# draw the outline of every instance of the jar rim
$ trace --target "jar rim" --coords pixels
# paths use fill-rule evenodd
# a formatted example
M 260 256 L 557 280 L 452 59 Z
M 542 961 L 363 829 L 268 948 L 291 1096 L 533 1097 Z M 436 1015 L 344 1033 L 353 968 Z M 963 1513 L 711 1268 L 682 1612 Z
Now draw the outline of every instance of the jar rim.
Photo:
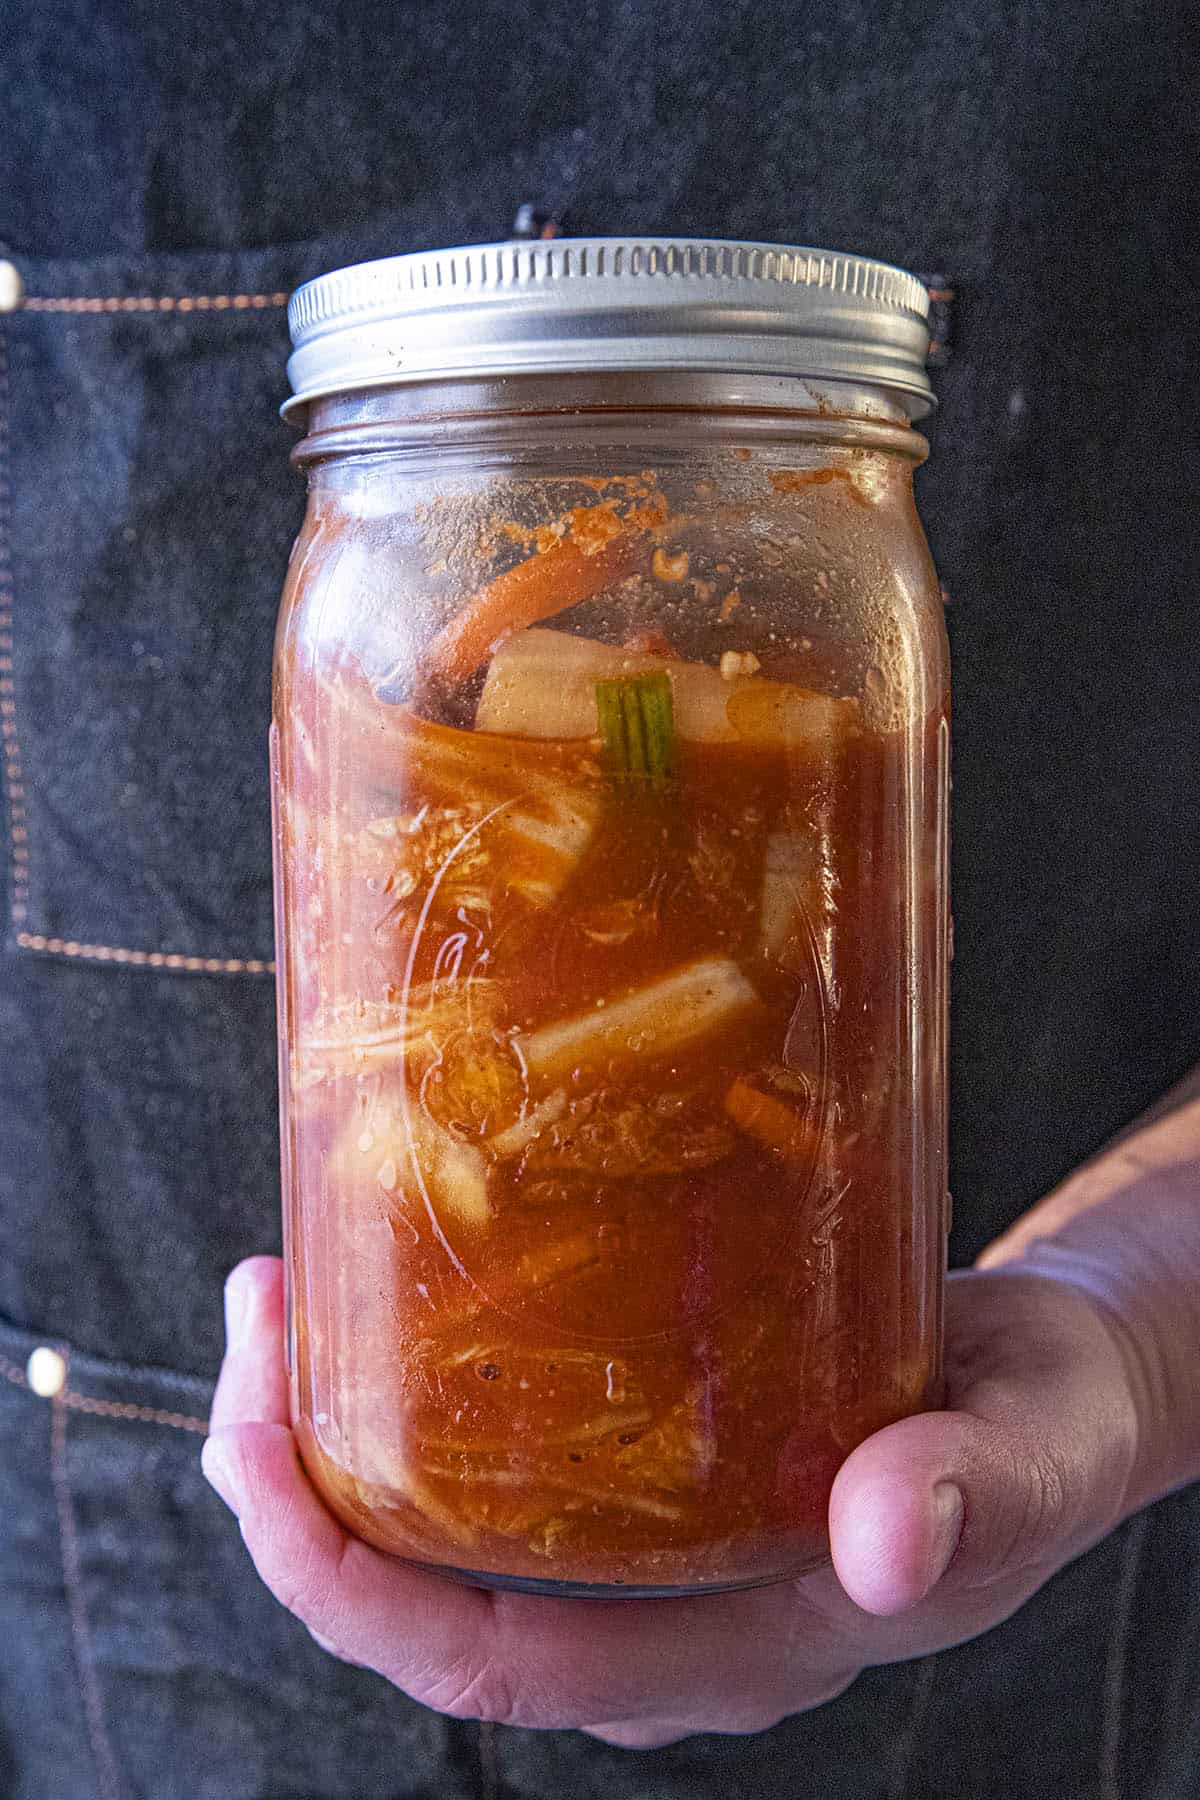
M 411 382 L 515 375 L 637 371 L 732 372 L 858 382 L 889 390 L 916 420 L 935 404 L 927 370 L 929 294 L 915 275 L 873 258 L 794 246 L 713 239 L 611 237 L 477 245 L 405 254 L 332 271 L 299 287 L 289 305 L 291 397 L 281 410 L 289 418 L 315 399 Z

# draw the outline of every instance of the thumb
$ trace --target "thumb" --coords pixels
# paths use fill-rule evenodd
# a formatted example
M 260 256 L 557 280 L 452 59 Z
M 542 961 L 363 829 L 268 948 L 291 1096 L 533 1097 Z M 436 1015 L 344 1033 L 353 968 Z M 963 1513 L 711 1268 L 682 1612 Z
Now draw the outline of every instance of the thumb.
M 1123 1515 L 1137 1457 L 1139 1422 L 1127 1361 L 1115 1326 L 1078 1287 L 1045 1276 L 1001 1271 L 952 1277 L 947 1298 L 947 1410 L 910 1417 L 874 1435 L 851 1454 L 834 1483 L 830 1512 L 833 1562 L 842 1586 L 859 1608 L 882 1617 L 904 1612 L 930 1596 L 954 1606 L 986 1591 L 992 1612 L 1008 1591 L 1014 1608 L 1056 1569 L 1106 1534 Z

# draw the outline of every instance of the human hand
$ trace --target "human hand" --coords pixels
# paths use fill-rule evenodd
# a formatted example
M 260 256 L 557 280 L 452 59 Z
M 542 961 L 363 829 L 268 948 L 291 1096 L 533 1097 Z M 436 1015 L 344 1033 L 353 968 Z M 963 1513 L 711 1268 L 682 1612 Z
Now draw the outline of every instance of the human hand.
M 693 1600 L 583 1603 L 461 1588 L 389 1558 L 351 1537 L 323 1506 L 304 1475 L 288 1423 L 280 1264 L 256 1257 L 235 1268 L 228 1285 L 229 1344 L 204 1453 L 205 1472 L 234 1511 L 261 1578 L 332 1653 L 376 1670 L 418 1700 L 447 1714 L 535 1727 L 577 1727 L 613 1744 L 649 1748 L 697 1731 L 752 1732 L 836 1696 L 865 1666 L 925 1654 L 973 1636 L 1006 1618 L 1053 1573 L 1151 1498 L 1200 1471 L 1200 1418 L 1190 1376 L 1196 1339 L 1200 1236 L 1196 1203 L 1200 1105 L 1181 1131 L 1178 1114 L 1121 1146 L 1123 1174 L 1111 1168 L 1102 1202 L 1088 1210 L 1045 1202 L 1056 1236 L 1025 1235 L 1021 1261 L 952 1276 L 947 1296 L 947 1407 L 886 1427 L 853 1452 L 836 1478 L 830 1509 L 833 1567 L 776 1587 Z

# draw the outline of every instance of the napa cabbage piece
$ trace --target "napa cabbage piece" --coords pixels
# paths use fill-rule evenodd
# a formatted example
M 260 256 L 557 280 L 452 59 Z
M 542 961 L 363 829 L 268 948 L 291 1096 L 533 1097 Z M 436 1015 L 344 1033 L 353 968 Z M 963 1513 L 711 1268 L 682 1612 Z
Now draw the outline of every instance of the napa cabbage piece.
M 406 1101 L 401 1089 L 363 1095 L 330 1155 L 327 1172 L 332 1190 L 345 1183 L 375 1187 L 399 1205 L 411 1204 L 421 1192 L 427 1194 L 436 1213 L 473 1228 L 484 1227 L 492 1215 L 487 1190 L 487 1162 L 479 1147 L 461 1140 L 428 1115 L 416 1096 Z
M 437 899 L 443 910 L 485 911 L 496 879 L 494 845 L 486 829 L 487 808 L 480 802 L 473 801 L 457 806 L 423 805 L 413 812 L 378 816 L 357 834 L 352 847 L 353 878 L 379 897 L 375 931 L 398 918 L 414 924 L 422 902 L 436 883 Z
M 423 1339 L 417 1347 L 420 1368 L 441 1393 L 450 1392 L 463 1403 L 471 1419 L 470 1430 L 457 1432 L 448 1422 L 439 1428 L 438 1445 L 442 1451 L 472 1457 L 510 1454 L 516 1449 L 535 1457 L 548 1448 L 581 1446 L 649 1427 L 653 1417 L 641 1388 L 626 1362 L 605 1352 L 558 1345 L 505 1344 L 481 1335 L 465 1337 L 456 1334 L 447 1339 Z M 568 1385 L 574 1402 L 571 1415 L 548 1422 L 537 1417 L 544 1396 Z
M 389 1502 L 403 1500 L 439 1536 L 459 1545 L 474 1546 L 478 1541 L 477 1531 L 465 1518 L 453 1495 L 443 1500 L 420 1472 L 420 1457 L 402 1449 L 398 1438 L 368 1428 L 359 1423 L 355 1433 L 351 1473 L 368 1488 L 385 1494 Z M 406 1528 L 411 1529 L 418 1546 L 422 1541 L 421 1523 L 406 1521 Z
M 508 739 L 588 740 L 603 734 L 597 691 L 604 684 L 661 674 L 670 682 L 673 730 L 682 740 L 702 744 L 745 744 L 763 747 L 836 742 L 862 730 L 861 707 L 856 697 L 830 697 L 754 674 L 727 679 L 716 667 L 627 650 L 541 627 L 515 634 L 493 657 L 477 708 L 475 725 L 481 734 L 504 734 Z
M 500 1464 L 455 1466 L 451 1475 L 447 1464 L 430 1463 L 426 1483 L 439 1477 L 459 1516 L 469 1520 L 473 1542 L 484 1532 L 525 1541 L 531 1551 L 550 1558 L 585 1525 L 604 1513 L 619 1519 L 635 1515 L 674 1523 L 683 1517 L 683 1507 L 659 1497 L 583 1481 L 563 1472 L 507 1468 Z
M 332 1007 L 314 1029 L 301 1030 L 296 1057 L 296 1075 L 300 1086 L 329 1077 L 365 1075 L 404 1066 L 417 1075 L 430 1066 L 453 1040 L 465 1030 L 477 1038 L 496 1030 L 501 1002 L 501 984 L 490 978 L 471 975 L 464 979 L 419 983 L 409 990 L 407 1000 L 348 1000 Z
M 646 1432 L 638 1434 L 633 1442 L 618 1446 L 614 1459 L 618 1470 L 629 1482 L 671 1493 L 701 1488 L 711 1475 L 716 1463 L 716 1443 L 714 1431 L 698 1392 L 690 1392 L 673 1406 Z
M 504 1130 L 495 1133 L 486 1141 L 489 1152 L 496 1157 L 509 1158 L 521 1155 L 550 1127 L 556 1124 L 567 1111 L 568 1097 L 565 1088 L 558 1088 L 536 1105 L 526 1108 L 522 1116 Z
M 604 792 L 600 766 L 588 746 L 535 745 L 435 724 L 399 705 L 374 704 L 381 730 L 369 740 L 376 763 L 381 760 L 381 735 L 387 750 L 390 783 L 399 784 L 409 806 L 371 820 L 360 834 L 353 852 L 358 874 L 375 882 L 382 893 L 381 910 L 415 895 L 419 900 L 436 880 L 447 905 L 460 904 L 462 888 L 478 904 L 485 903 L 489 892 L 512 892 L 539 908 L 554 901 L 588 849 L 599 820 Z
M 532 1080 L 558 1080 L 582 1064 L 638 1063 L 660 1058 L 721 1029 L 759 1002 L 755 989 L 735 962 L 720 957 L 695 961 L 628 995 L 608 998 L 604 1004 L 522 1034 L 518 1041 L 522 1058 Z

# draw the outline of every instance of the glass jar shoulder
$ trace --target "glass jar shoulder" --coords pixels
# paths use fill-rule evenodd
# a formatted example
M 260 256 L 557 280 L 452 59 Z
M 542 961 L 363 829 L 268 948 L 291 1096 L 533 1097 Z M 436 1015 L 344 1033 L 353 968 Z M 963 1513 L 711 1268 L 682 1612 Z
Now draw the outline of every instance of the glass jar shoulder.
M 834 694 L 858 693 L 876 708 L 885 688 L 890 710 L 923 711 L 945 686 L 945 648 L 937 584 L 911 497 L 910 464 L 893 455 L 840 445 L 794 442 L 708 448 L 698 432 L 694 442 L 613 446 L 607 457 L 565 458 L 550 445 L 533 445 L 523 457 L 430 461 L 383 454 L 318 465 L 312 472 L 309 516 L 293 557 L 280 637 L 281 661 L 329 670 L 353 668 L 378 692 L 401 698 L 417 681 L 470 689 L 505 644 L 559 659 L 558 677 L 569 688 L 590 644 L 716 670 L 729 682 L 755 675 Z

